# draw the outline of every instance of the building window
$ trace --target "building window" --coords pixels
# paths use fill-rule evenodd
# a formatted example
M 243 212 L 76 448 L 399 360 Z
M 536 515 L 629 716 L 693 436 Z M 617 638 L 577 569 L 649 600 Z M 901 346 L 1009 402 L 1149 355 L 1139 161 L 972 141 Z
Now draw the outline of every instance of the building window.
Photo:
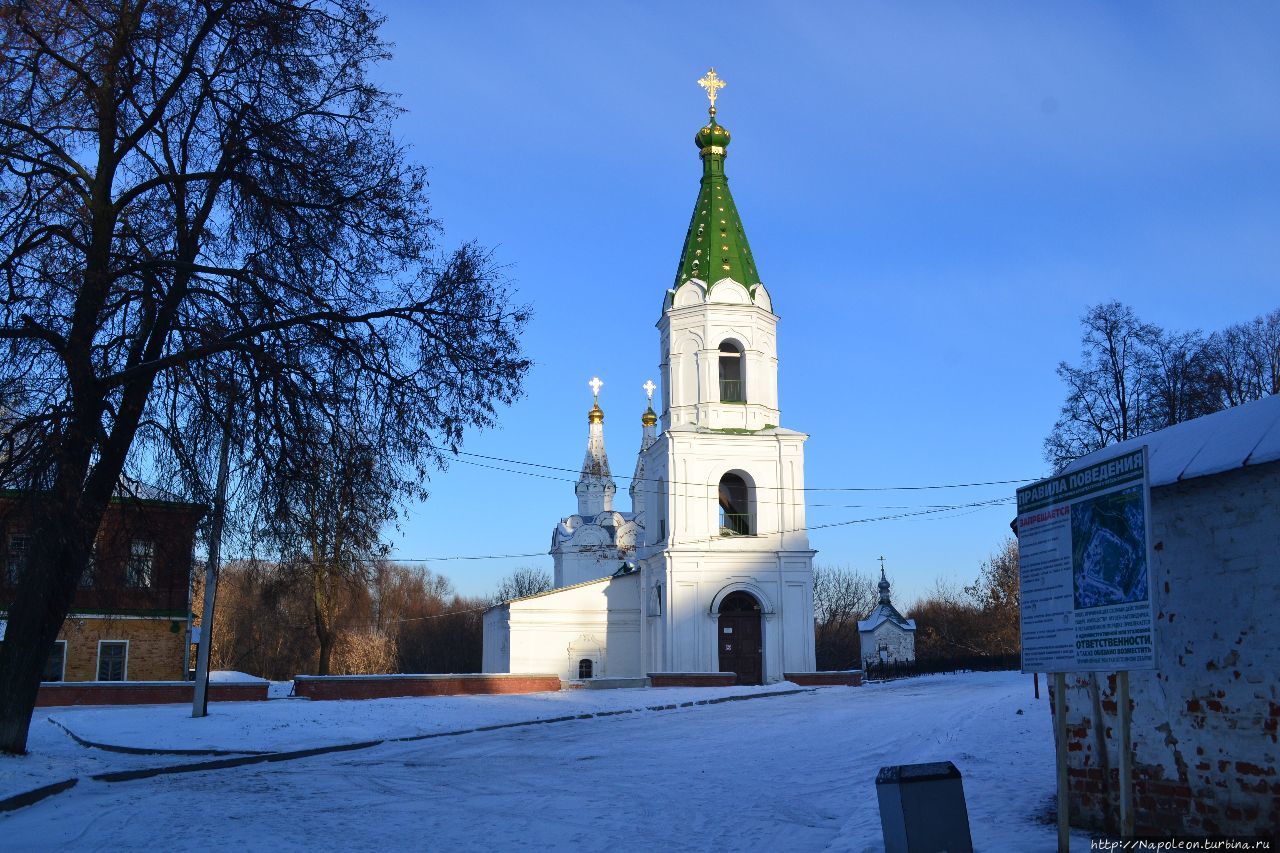
M 55 641 L 48 657 L 41 677 L 41 681 L 53 682 L 65 680 L 66 641 Z
M 154 554 L 154 543 L 149 540 L 135 540 L 131 542 L 130 553 L 126 571 L 126 585 L 135 588 L 148 588 L 152 586 Z
M 719 345 L 719 369 L 720 401 L 724 403 L 746 403 L 744 368 L 744 359 L 742 349 L 734 341 L 725 341 Z
M 29 537 L 25 534 L 11 534 L 8 539 L 7 560 L 7 574 L 8 582 L 12 585 L 16 585 L 25 567 L 29 550 Z
M 579 661 L 578 668 L 578 679 L 589 679 L 593 677 L 593 661 L 588 658 L 584 658 Z
M 127 673 L 128 641 L 100 641 L 98 649 L 98 664 L 97 681 L 125 681 Z
M 750 490 L 744 478 L 738 474 L 729 471 L 720 480 L 718 490 L 720 536 L 754 535 L 755 527 L 754 516 L 751 500 Z
M 666 483 L 665 479 L 660 477 L 657 481 L 657 537 L 655 542 L 659 543 L 664 542 L 667 537 L 667 510 L 668 504 Z

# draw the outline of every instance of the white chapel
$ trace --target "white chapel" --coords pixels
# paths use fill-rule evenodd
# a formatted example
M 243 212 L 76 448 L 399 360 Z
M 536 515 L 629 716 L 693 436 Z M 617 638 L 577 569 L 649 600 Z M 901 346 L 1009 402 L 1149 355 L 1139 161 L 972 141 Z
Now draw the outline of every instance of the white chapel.
M 631 512 L 615 509 L 616 488 L 606 455 L 599 379 L 593 379 L 586 454 L 576 486 L 577 512 L 560 519 L 552 534 L 554 589 L 497 605 L 485 612 L 483 665 L 486 672 L 556 673 L 566 680 L 642 678 L 651 673 L 735 673 L 739 684 L 781 681 L 786 673 L 811 673 L 815 668 L 811 551 L 805 530 L 803 433 L 782 427 L 778 399 L 777 316 L 757 270 L 723 170 L 731 134 L 716 121 L 715 97 L 724 84 L 713 70 L 700 80 L 711 101 L 710 120 L 694 137 L 703 166 L 700 189 L 674 283 L 665 293 L 660 320 L 660 416 L 652 409 L 653 382 L 644 384 L 652 403 L 643 415 L 640 446 L 629 490 Z

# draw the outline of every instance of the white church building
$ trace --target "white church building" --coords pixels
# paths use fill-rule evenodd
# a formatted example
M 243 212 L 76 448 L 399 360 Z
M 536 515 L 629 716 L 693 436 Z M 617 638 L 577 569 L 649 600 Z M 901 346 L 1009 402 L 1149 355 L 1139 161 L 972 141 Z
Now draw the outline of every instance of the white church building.
M 631 512 L 615 509 L 616 486 L 606 456 L 598 379 L 591 382 L 596 399 L 589 413 L 587 452 L 576 487 L 577 511 L 556 524 L 551 541 L 555 589 L 493 606 L 485 613 L 483 666 L 486 672 L 557 673 L 564 679 L 641 678 L 653 673 L 735 673 L 739 684 L 778 682 L 787 673 L 813 673 L 815 662 L 811 550 L 805 528 L 804 433 L 782 427 L 778 391 L 777 315 L 758 274 L 723 170 L 730 133 L 716 122 L 715 95 L 723 84 L 713 70 L 700 81 L 711 98 L 710 120 L 694 137 L 704 167 L 699 192 L 673 286 L 666 291 L 658 326 L 661 381 L 660 416 L 652 409 L 653 382 L 645 383 L 652 403 L 643 416 L 641 444 L 630 488 Z

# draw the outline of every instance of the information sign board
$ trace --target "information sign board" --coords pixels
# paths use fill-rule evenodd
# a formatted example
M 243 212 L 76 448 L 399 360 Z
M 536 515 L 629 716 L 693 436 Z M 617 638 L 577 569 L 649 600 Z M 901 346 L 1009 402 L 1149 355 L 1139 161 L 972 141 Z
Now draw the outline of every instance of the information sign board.
M 1020 581 L 1022 672 L 1059 672 L 1116 671 L 1155 668 L 1153 600 L 1150 579 L 1150 493 L 1146 446 L 1099 461 L 1082 469 L 1037 482 L 1017 491 Z

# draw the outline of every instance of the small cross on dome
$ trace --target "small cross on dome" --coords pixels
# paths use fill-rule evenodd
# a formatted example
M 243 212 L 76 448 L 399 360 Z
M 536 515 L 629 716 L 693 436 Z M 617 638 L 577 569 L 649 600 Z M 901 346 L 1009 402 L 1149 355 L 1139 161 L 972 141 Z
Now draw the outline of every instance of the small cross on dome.
M 587 384 L 592 388 L 593 396 L 598 397 L 599 391 L 604 383 L 597 377 L 593 377 Z
M 646 391 L 648 399 L 651 403 L 656 386 L 651 380 L 647 380 L 645 384 L 641 387 Z

